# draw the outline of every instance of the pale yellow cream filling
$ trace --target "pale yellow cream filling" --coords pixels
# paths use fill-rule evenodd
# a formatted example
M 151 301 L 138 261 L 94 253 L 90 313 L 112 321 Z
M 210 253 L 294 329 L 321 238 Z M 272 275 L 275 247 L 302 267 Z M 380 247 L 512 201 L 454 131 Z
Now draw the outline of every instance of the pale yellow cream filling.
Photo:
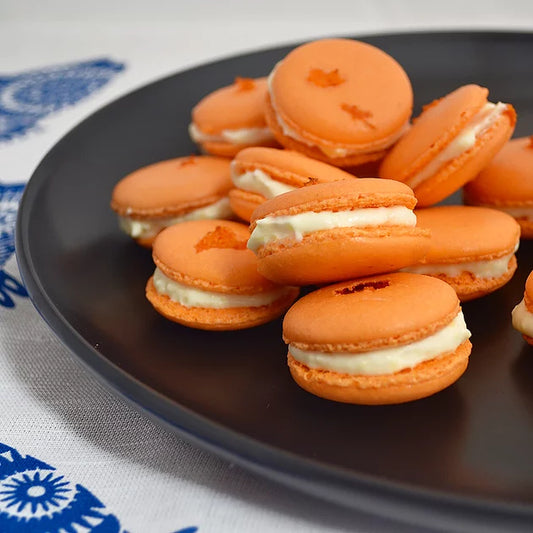
M 423 362 L 454 351 L 472 335 L 467 328 L 462 311 L 460 311 L 450 324 L 430 336 L 406 345 L 398 346 L 361 353 L 331 353 L 301 350 L 289 344 L 289 352 L 296 360 L 310 368 L 326 370 L 341 373 L 355 375 L 374 375 L 391 374 L 417 365 Z

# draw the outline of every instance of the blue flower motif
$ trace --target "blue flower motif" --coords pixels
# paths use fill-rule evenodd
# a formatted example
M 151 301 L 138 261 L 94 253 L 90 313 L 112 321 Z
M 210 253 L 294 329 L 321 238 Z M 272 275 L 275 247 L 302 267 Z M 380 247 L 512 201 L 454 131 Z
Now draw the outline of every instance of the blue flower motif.
M 12 295 L 23 297 L 27 297 L 28 293 L 20 281 L 10 275 L 2 269 L 15 250 L 14 237 L 14 230 L 18 205 L 24 189 L 24 184 L 6 185 L 0 184 L 0 306 L 12 308 L 16 305 Z
M 81 485 L 72 483 L 56 472 L 55 468 L 42 461 L 29 456 L 22 456 L 16 449 L 0 443 L 0 533 L 79 533 L 81 528 L 88 533 L 128 533 L 122 529 L 119 521 L 115 515 L 109 513 L 105 507 L 91 492 Z M 196 526 L 183 528 L 174 533 L 194 533 L 199 530 Z
M 81 62 L 24 72 L 14 76 L 6 76 L 0 77 L 0 141 L 7 141 L 17 136 L 22 135 L 35 126 L 39 120 L 47 115 L 65 107 L 73 105 L 85 98 L 105 85 L 119 72 L 125 68 L 124 64 L 105 59 L 98 59 L 90 61 Z

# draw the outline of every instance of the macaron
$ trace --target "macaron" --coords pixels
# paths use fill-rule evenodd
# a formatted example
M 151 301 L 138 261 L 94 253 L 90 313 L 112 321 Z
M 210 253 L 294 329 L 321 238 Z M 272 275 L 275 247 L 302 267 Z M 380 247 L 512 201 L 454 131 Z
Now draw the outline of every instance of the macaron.
M 316 160 L 294 151 L 260 147 L 254 147 L 245 149 L 238 153 L 231 163 L 231 170 L 232 180 L 235 187 L 229 194 L 231 208 L 243 220 L 249 221 L 253 210 L 267 200 L 279 195 L 310 184 L 330 182 L 338 180 L 354 178 L 354 176 L 338 168 Z
M 512 311 L 512 323 L 514 328 L 521 333 L 528 344 L 533 345 L 533 270 L 528 277 L 525 286 L 524 296 L 522 300 Z
M 156 267 L 146 286 L 146 296 L 157 312 L 168 319 L 189 327 L 205 330 L 234 330 L 248 328 L 268 322 L 278 317 L 288 308 L 298 295 L 298 288 L 279 286 L 266 279 L 257 272 L 257 261 L 255 255 L 245 247 L 249 234 L 247 226 L 235 222 L 220 220 L 198 220 L 172 226 L 161 232 L 154 242 L 153 257 Z
M 230 162 L 224 158 L 205 156 L 192 156 L 173 159 L 155 163 L 137 170 L 123 178 L 115 187 L 112 193 L 111 207 L 118 214 L 120 228 L 142 245 L 150 248 L 156 235 L 164 228 L 187 220 L 206 219 L 221 219 L 233 217 L 229 202 L 228 193 L 232 186 L 230 171 Z
M 465 372 L 471 350 L 470 336 L 456 294 L 450 286 L 438 279 L 410 273 L 393 273 L 348 281 L 322 288 L 301 298 L 288 310 L 283 322 L 283 339 L 288 345 L 288 365 L 293 378 L 300 387 L 317 396 L 340 402 L 371 405 L 403 403 L 432 395 L 454 383 Z
M 349 39 L 326 39 L 307 43 L 295 49 L 276 65 L 269 77 L 269 89 L 266 113 L 267 121 L 277 140 L 285 147 L 302 152 L 311 157 L 342 167 L 354 166 L 382 158 L 386 152 L 407 130 L 412 111 L 413 95 L 409 78 L 401 66 L 387 53 L 369 44 Z
M 204 97 L 192 110 L 192 121 L 189 127 L 189 133 L 193 141 L 197 143 L 203 152 L 224 157 L 232 157 L 242 149 L 249 146 L 277 146 L 271 131 L 267 126 L 264 117 L 267 88 L 267 78 L 254 79 L 237 77 L 232 85 L 218 89 Z
M 416 227 L 416 217 L 413 211 L 416 201 L 412 191 L 408 186 L 395 181 L 375 178 L 345 180 L 308 186 L 287 193 L 267 201 L 255 210 L 251 219 L 251 235 L 247 246 L 257 254 L 259 272 L 268 278 L 279 283 L 299 285 L 330 282 L 394 270 L 415 263 L 423 257 L 429 245 L 429 231 Z
M 464 196 L 465 202 L 471 205 L 479 205 L 501 210 L 514 217 L 521 226 L 521 238 L 533 239 L 533 136 L 530 137 L 517 138 L 508 142 L 494 158 L 481 172 L 475 179 L 467 184 L 464 190 Z
M 418 265 L 406 267 L 406 271 L 438 277 L 453 287 L 461 301 L 465 301 L 480 297 L 496 290 L 506 284 L 512 277 L 517 267 L 515 252 L 518 248 L 520 236 L 520 227 L 511 216 L 496 210 L 478 207 L 458 206 L 441 206 L 416 210 L 418 226 L 431 231 L 431 245 L 425 257 L 421 259 Z
M 418 207 L 425 207 L 435 204 L 450 195 L 476 176 L 492 159 L 511 136 L 516 122 L 516 115 L 512 105 L 499 102 L 495 104 L 487 101 L 488 89 L 475 85 L 466 85 L 425 107 L 411 128 L 385 157 L 380 168 L 380 176 L 404 182 L 413 189 L 418 200 Z

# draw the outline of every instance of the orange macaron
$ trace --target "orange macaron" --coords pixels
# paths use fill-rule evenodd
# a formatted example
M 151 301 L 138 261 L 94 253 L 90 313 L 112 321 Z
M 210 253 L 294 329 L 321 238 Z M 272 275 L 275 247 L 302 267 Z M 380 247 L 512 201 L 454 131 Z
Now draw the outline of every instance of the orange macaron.
M 267 90 L 267 78 L 254 79 L 237 77 L 232 85 L 218 89 L 203 98 L 192 110 L 192 121 L 189 127 L 189 133 L 192 139 L 199 145 L 203 152 L 226 157 L 232 157 L 243 148 L 250 146 L 277 146 L 274 138 L 265 121 L 265 101 Z
M 267 201 L 255 210 L 251 219 L 251 235 L 247 246 L 258 255 L 258 270 L 268 278 L 280 283 L 299 285 L 324 283 L 395 270 L 414 263 L 423 257 L 429 245 L 429 231 L 416 227 L 416 217 L 413 211 L 416 201 L 412 191 L 407 185 L 391 180 L 367 178 L 345 180 L 308 186 L 287 193 Z
M 155 240 L 153 248 L 153 258 L 157 269 L 146 285 L 146 296 L 156 310 L 168 319 L 193 328 L 208 330 L 235 330 L 256 326 L 275 319 L 287 309 L 298 295 L 298 288 L 277 285 L 258 274 L 256 256 L 245 247 L 249 234 L 247 226 L 232 221 L 216 220 L 198 220 L 176 225 L 162 231 Z
M 309 294 L 297 301 L 286 314 L 283 323 L 283 338 L 288 345 L 288 365 L 293 378 L 305 390 L 320 397 L 340 402 L 371 405 L 402 403 L 426 397 L 446 388 L 458 379 L 466 369 L 471 349 L 470 334 L 465 324 L 457 296 L 450 286 L 438 279 L 410 273 L 392 273 L 334 284 Z
M 112 193 L 111 207 L 118 214 L 121 228 L 141 245 L 150 247 L 156 235 L 164 228 L 188 220 L 233 218 L 233 213 L 230 208 L 228 194 L 232 186 L 230 171 L 230 162 L 224 158 L 205 156 L 189 156 L 163 161 L 138 169 L 121 180 L 115 187 Z
M 528 277 L 525 286 L 524 296 L 522 300 L 512 311 L 512 319 L 513 327 L 522 334 L 525 340 L 531 345 L 533 345 L 533 270 Z
M 431 245 L 426 255 L 418 265 L 408 267 L 404 270 L 437 277 L 450 284 L 455 290 L 460 300 L 465 301 L 480 297 L 496 290 L 506 284 L 512 277 L 517 267 L 515 252 L 519 245 L 520 227 L 511 216 L 496 210 L 478 207 L 458 206 L 441 206 L 417 210 L 416 214 L 419 227 L 427 229 L 431 232 Z
M 513 216 L 521 226 L 521 238 L 533 239 L 533 136 L 529 137 L 517 138 L 509 141 L 475 179 L 466 185 L 464 192 L 465 202 L 471 205 L 479 205 L 501 210 Z
M 245 149 L 238 153 L 231 163 L 231 174 L 235 189 L 231 190 L 229 195 L 231 208 L 240 217 L 244 220 L 249 221 L 252 213 L 256 208 L 267 200 L 279 195 L 307 185 L 354 178 L 354 176 L 338 168 L 316 160 L 294 151 L 260 147 L 254 147 Z
M 346 39 L 324 39 L 305 44 L 295 49 L 276 65 L 269 78 L 269 89 L 266 115 L 267 121 L 277 140 L 285 147 L 299 151 L 337 166 L 346 167 L 357 165 L 382 158 L 388 148 L 404 134 L 408 126 L 413 104 L 413 95 L 410 82 L 403 68 L 389 55 L 374 46 L 358 41 Z
M 511 136 L 516 122 L 516 115 L 512 106 L 501 102 L 494 104 L 487 101 L 488 89 L 475 85 L 466 85 L 425 107 L 410 129 L 386 156 L 380 168 L 380 176 L 404 182 L 413 189 L 418 200 L 418 207 L 425 207 L 435 204 L 450 195 L 476 176 L 491 160 Z

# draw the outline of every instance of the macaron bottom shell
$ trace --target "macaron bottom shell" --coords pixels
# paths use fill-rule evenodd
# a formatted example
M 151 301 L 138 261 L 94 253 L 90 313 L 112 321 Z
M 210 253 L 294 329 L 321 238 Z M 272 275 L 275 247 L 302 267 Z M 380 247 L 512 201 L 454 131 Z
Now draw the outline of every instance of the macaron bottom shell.
M 471 347 L 470 340 L 465 340 L 454 352 L 445 354 L 419 364 L 412 368 L 403 370 L 394 374 L 374 375 L 357 375 L 343 374 L 327 370 L 317 369 L 312 369 L 294 359 L 289 350 L 287 361 L 292 377 L 301 388 L 319 397 L 339 402 L 364 405 L 381 405 L 405 403 L 430 396 L 444 389 L 457 381 L 467 368 Z
M 473 273 L 466 271 L 457 276 L 453 277 L 438 273 L 434 274 L 426 274 L 440 279 L 452 286 L 456 292 L 459 299 L 463 302 L 479 298 L 497 290 L 506 284 L 513 276 L 517 268 L 517 263 L 516 256 L 513 255 L 509 261 L 508 267 L 506 272 L 500 276 L 489 278 L 482 278 L 476 277 Z
M 301 241 L 286 239 L 261 247 L 258 251 L 258 271 L 267 278 L 280 284 L 301 285 L 332 282 L 392 271 L 414 264 L 424 256 L 429 246 L 429 231 L 416 228 L 405 228 L 397 226 L 367 229 L 357 228 L 341 228 L 319 231 L 303 237 Z
M 521 238 L 524 239 L 533 239 L 533 221 L 524 219 L 516 218 L 518 219 L 516 219 L 521 228 Z
M 257 146 L 256 144 L 236 144 L 220 141 L 205 141 L 199 144 L 200 148 L 203 153 L 222 157 L 231 158 L 235 157 L 240 151 L 246 148 Z M 273 139 L 269 141 L 260 142 L 260 146 L 271 147 L 275 148 L 279 146 L 277 142 Z
M 239 189 L 233 189 L 229 191 L 230 207 L 236 215 L 243 220 L 249 222 L 253 211 L 260 205 L 266 201 L 266 198 L 259 194 Z
M 186 307 L 164 295 L 158 293 L 154 286 L 153 276 L 148 279 L 146 287 L 146 297 L 158 313 L 170 320 L 191 328 L 214 331 L 224 331 L 244 329 L 254 327 L 268 322 L 282 315 L 290 306 L 297 297 L 299 292 L 298 288 L 290 288 L 284 296 L 268 305 L 253 307 L 223 308 L 223 309 L 212 308 Z

